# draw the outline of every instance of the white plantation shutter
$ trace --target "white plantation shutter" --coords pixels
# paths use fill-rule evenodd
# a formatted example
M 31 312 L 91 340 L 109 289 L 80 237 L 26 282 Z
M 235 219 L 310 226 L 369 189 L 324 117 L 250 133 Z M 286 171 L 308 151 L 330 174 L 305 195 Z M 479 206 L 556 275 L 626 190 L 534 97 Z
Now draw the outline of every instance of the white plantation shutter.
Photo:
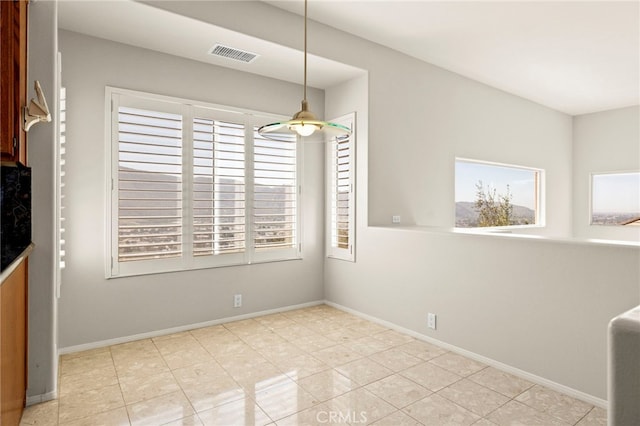
M 244 252 L 245 247 L 245 160 L 244 125 L 210 119 L 194 118 L 193 173 L 193 256 L 202 256 Z
M 350 163 L 350 142 L 348 136 L 336 138 L 334 144 L 335 148 L 334 153 L 332 176 L 334 183 L 332 186 L 332 217 L 331 236 L 332 246 L 348 250 L 351 242 L 349 233 L 350 223 L 349 206 L 352 193 L 351 188 Z
M 331 257 L 354 261 L 355 229 L 355 139 L 354 123 L 355 113 L 331 121 L 350 127 L 353 131 L 351 135 L 332 138 L 327 144 L 327 183 L 328 187 L 327 196 L 327 222 L 328 234 L 327 255 Z
M 120 89 L 106 88 L 110 107 L 109 168 L 111 172 L 109 187 L 111 205 L 109 222 L 111 238 L 108 243 L 107 277 L 123 276 L 300 258 L 300 248 L 298 231 L 300 194 L 297 140 L 279 141 L 266 140 L 257 134 L 258 125 L 273 121 L 274 117 L 217 106 Z
M 287 141 L 274 141 L 260 136 L 255 127 L 254 132 L 254 154 L 253 161 L 254 179 L 253 202 L 253 234 L 254 248 L 256 252 L 278 249 L 295 249 L 297 240 L 296 235 L 297 213 L 297 139 L 293 136 Z
M 64 212 L 65 198 L 66 174 L 65 170 L 66 162 L 66 87 L 60 87 L 59 96 L 59 135 L 58 158 L 58 169 L 57 178 L 58 182 L 57 215 L 59 221 L 58 232 L 58 282 L 60 282 L 60 270 L 65 268 L 65 216 Z
M 182 253 L 182 120 L 180 115 L 156 111 L 119 106 L 118 114 L 118 262 L 124 262 L 140 260 L 180 257 Z

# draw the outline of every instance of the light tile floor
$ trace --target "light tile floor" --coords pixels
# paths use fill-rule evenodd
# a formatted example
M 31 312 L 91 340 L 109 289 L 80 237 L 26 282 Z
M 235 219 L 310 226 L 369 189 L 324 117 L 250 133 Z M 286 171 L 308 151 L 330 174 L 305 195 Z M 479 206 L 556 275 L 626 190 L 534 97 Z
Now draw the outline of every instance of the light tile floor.
M 20 425 L 226 425 L 312 425 L 335 424 L 392 426 L 419 425 L 606 425 L 606 411 L 406 335 L 325 305 L 301 309 L 63 356 L 60 361 L 59 399 L 28 407 Z

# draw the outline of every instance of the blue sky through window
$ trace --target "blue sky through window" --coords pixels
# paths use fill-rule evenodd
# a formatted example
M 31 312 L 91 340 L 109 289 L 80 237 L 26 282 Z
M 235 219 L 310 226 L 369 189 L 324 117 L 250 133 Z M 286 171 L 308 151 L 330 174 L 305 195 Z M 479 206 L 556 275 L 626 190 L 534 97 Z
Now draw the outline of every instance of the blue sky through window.
M 593 213 L 640 213 L 640 172 L 631 172 L 629 173 L 619 173 L 601 174 L 593 175 L 592 188 L 592 209 Z
M 506 194 L 508 184 L 512 199 L 512 204 L 527 207 L 535 211 L 536 205 L 536 178 L 537 170 L 461 160 L 457 160 L 455 168 L 455 202 L 475 202 L 478 181 L 482 181 L 485 190 L 495 188 L 498 194 Z

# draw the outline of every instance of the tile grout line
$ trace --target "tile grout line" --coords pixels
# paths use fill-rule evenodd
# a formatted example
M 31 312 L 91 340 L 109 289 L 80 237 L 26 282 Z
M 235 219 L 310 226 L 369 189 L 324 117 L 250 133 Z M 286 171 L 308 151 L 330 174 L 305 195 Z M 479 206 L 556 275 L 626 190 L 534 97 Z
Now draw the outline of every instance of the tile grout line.
M 122 389 L 122 385 L 120 377 L 117 370 L 115 360 L 113 356 L 113 353 L 111 349 L 111 345 L 108 348 L 109 355 L 111 359 L 118 384 L 123 401 L 124 405 L 123 407 L 125 410 L 129 424 L 130 425 L 132 425 L 132 422 L 126 402 L 124 398 L 124 393 Z

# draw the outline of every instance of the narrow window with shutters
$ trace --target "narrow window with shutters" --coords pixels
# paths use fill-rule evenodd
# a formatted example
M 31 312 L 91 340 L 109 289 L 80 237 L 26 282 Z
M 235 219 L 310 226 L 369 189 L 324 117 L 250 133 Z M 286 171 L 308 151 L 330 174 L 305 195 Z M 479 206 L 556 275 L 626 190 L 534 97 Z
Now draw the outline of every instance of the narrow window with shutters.
M 182 253 L 182 117 L 175 114 L 139 109 L 121 106 L 118 111 L 118 251 L 118 261 L 122 262 L 179 257 Z
M 327 143 L 327 184 L 328 188 L 327 195 L 327 253 L 328 257 L 354 261 L 355 231 L 355 132 L 347 136 L 335 137 Z M 345 125 L 353 129 L 354 114 L 350 114 L 332 121 Z

